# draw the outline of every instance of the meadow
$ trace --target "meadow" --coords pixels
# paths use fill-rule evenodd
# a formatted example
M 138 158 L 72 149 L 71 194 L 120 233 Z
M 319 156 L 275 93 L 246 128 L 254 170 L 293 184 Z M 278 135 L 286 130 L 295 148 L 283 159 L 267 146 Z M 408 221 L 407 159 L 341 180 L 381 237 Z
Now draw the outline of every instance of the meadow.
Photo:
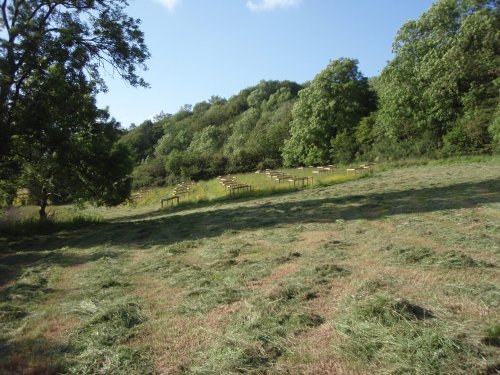
M 307 184 L 305 187 L 310 187 L 340 183 L 365 176 L 368 173 L 357 173 L 347 172 L 345 167 L 340 167 L 326 173 L 312 173 L 321 169 L 316 168 L 306 167 L 301 169 L 293 168 L 282 168 L 277 170 L 293 177 L 309 177 L 313 178 L 309 182 L 301 184 L 297 183 L 295 186 L 290 182 L 285 180 L 278 183 L 277 181 L 267 176 L 265 170 L 260 170 L 255 173 L 245 173 L 225 175 L 219 177 L 233 177 L 238 183 L 250 185 L 253 191 L 238 192 L 237 197 L 251 197 L 266 196 L 292 192 L 300 190 Z M 207 181 L 203 180 L 195 182 L 192 187 L 190 195 L 181 197 L 180 204 L 205 203 L 230 199 L 229 192 L 217 179 L 212 179 Z M 161 198 L 171 196 L 176 187 L 175 185 L 162 187 L 148 188 L 139 190 L 132 195 L 129 205 L 135 207 L 158 205 Z
M 159 210 L 159 198 L 170 193 L 171 187 L 154 189 L 143 193 L 141 198 L 116 208 L 53 208 L 54 222 L 41 226 L 30 219 L 36 208 L 27 207 L 3 213 L 0 229 L 0 373 L 9 374 L 297 374 L 494 374 L 500 371 L 500 163 L 499 157 L 474 157 L 448 161 L 419 161 L 378 166 L 373 174 L 361 176 L 333 173 L 305 190 L 274 184 L 258 173 L 238 176 L 238 180 L 261 188 L 231 200 L 215 180 L 198 182 L 190 199 L 176 207 Z

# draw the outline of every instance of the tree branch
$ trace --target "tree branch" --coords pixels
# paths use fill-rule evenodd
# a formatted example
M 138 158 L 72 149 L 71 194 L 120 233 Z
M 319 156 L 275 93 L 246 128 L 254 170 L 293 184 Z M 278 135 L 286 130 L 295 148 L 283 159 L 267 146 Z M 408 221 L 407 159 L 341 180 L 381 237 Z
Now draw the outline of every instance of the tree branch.
M 1 8 L 2 10 L 2 16 L 4 24 L 9 34 L 11 29 L 8 21 L 7 8 L 7 0 L 3 0 Z

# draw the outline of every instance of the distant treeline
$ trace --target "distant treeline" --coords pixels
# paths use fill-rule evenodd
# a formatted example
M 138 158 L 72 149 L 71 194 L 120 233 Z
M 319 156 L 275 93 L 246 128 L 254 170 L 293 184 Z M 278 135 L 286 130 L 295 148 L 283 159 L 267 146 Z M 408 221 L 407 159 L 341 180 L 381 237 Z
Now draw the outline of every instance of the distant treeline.
M 202 179 L 221 174 L 287 166 L 339 163 L 346 163 L 356 160 L 389 160 L 420 156 L 439 157 L 453 154 L 490 153 L 500 150 L 500 120 L 498 95 L 499 89 L 500 15 L 497 0 L 440 0 L 416 21 L 407 22 L 398 32 L 393 47 L 394 56 L 379 76 L 369 79 L 358 70 L 358 60 L 345 58 L 333 61 L 310 82 L 303 84 L 287 81 L 261 81 L 258 85 L 244 89 L 227 100 L 216 96 L 193 106 L 185 105 L 175 114 L 163 114 L 128 131 L 118 142 L 131 150 L 136 165 L 133 173 L 134 187 L 161 185 L 183 179 Z

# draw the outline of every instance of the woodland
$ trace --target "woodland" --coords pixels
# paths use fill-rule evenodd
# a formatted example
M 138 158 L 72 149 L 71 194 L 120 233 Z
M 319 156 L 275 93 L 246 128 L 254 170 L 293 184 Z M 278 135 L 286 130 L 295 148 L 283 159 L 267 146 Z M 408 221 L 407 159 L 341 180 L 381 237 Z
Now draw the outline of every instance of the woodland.
M 406 23 L 397 34 L 393 46 L 394 57 L 378 77 L 365 77 L 359 69 L 357 59 L 343 58 L 332 61 L 309 82 L 299 83 L 288 81 L 262 81 L 227 99 L 216 96 L 199 103 L 184 106 L 175 114 L 160 114 L 153 120 L 148 120 L 124 134 L 117 143 L 130 149 L 134 164 L 133 183 L 134 188 L 167 184 L 181 180 L 205 179 L 226 173 L 248 172 L 257 169 L 313 165 L 346 164 L 356 160 L 371 161 L 395 160 L 422 156 L 436 158 L 459 154 L 498 153 L 500 142 L 500 122 L 498 101 L 499 79 L 498 74 L 500 43 L 499 10 L 495 1 L 479 1 L 445 0 L 437 2 L 417 20 Z
M 0 25 L 0 200 L 4 206 L 10 206 L 19 188 L 29 189 L 31 201 L 39 203 L 42 220 L 48 202 L 63 203 L 91 202 L 96 204 L 114 205 L 126 200 L 132 189 L 164 185 L 185 180 L 207 179 L 221 174 L 251 171 L 255 169 L 327 164 L 345 164 L 356 160 L 373 161 L 396 160 L 422 156 L 437 158 L 460 154 L 496 153 L 500 147 L 499 85 L 500 15 L 497 0 L 439 0 L 418 19 L 405 23 L 394 38 L 393 57 L 378 77 L 364 77 L 355 58 L 342 58 L 330 61 L 326 67 L 308 82 L 262 81 L 226 99 L 215 95 L 203 102 L 184 106 L 175 114 L 160 113 L 153 119 L 125 129 L 104 110 L 97 107 L 95 98 L 98 92 L 107 90 L 99 68 L 108 63 L 131 86 L 149 86 L 139 75 L 150 55 L 139 22 L 125 13 L 126 1 L 10 1 L 4 0 Z

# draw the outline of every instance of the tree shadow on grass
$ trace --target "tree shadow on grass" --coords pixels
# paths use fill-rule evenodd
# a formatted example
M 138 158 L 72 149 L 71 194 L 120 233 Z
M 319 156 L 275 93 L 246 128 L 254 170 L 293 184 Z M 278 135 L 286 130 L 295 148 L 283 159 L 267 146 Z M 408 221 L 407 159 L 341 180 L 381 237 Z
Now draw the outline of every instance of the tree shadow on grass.
M 269 203 L 269 198 L 258 200 L 252 205 L 226 208 L 219 206 L 199 212 L 178 212 L 162 217 L 133 221 L 120 222 L 101 228 L 101 235 L 90 238 L 81 238 L 81 246 L 96 246 L 104 241 L 116 245 L 128 245 L 141 248 L 161 244 L 166 245 L 187 239 L 199 239 L 218 236 L 227 231 L 238 231 L 308 223 L 330 223 L 340 219 L 347 221 L 361 219 L 373 220 L 394 215 L 430 212 L 464 208 L 472 208 L 482 204 L 500 202 L 500 178 L 476 183 L 464 183 L 443 187 L 437 187 L 361 195 L 348 195 L 332 198 L 321 198 L 298 200 L 296 196 L 288 201 L 277 203 Z
M 104 257 L 117 258 L 121 253 L 112 249 L 102 248 L 90 253 L 80 254 L 75 254 L 75 252 L 67 252 L 62 249 L 55 251 L 39 251 L 32 249 L 24 251 L 20 249 L 18 251 L 0 255 L 0 300 L 2 295 L 8 288 L 3 287 L 11 281 L 18 278 L 27 267 L 46 267 L 56 265 L 63 267 L 71 267 L 95 261 Z M 44 250 L 54 250 L 56 249 L 48 248 Z
M 186 211 L 181 208 L 171 213 L 162 211 L 148 215 L 142 221 L 140 216 L 129 216 L 127 221 L 106 223 L 89 229 L 42 237 L 38 242 L 20 240 L 9 245 L 17 254 L 0 258 L 0 266 L 8 261 L 22 265 L 38 260 L 35 255 L 28 255 L 23 259 L 23 251 L 41 251 L 54 250 L 64 246 L 86 248 L 103 245 L 109 247 L 121 246 L 125 248 L 146 249 L 155 245 L 167 245 L 182 241 L 216 237 L 228 231 L 256 230 L 296 224 L 319 223 L 332 223 L 339 219 L 347 221 L 361 219 L 372 220 L 395 215 L 431 212 L 464 208 L 472 208 L 484 204 L 500 202 L 500 178 L 474 183 L 463 183 L 442 187 L 435 187 L 389 192 L 349 195 L 332 198 L 309 198 L 315 190 L 309 190 L 306 199 L 300 200 L 300 196 L 293 194 L 287 202 L 269 203 L 269 197 L 259 199 L 251 198 L 256 203 L 244 206 L 236 208 L 233 203 L 227 207 L 219 203 L 212 206 L 205 205 L 204 211 Z M 54 259 L 49 258 L 43 262 L 55 261 L 60 264 L 73 264 L 90 261 L 92 258 Z
M 70 349 L 66 344 L 53 342 L 43 338 L 37 338 L 35 339 L 24 339 L 12 341 L 4 341 L 0 342 L 0 373 L 7 375 L 22 374 L 60 374 L 65 372 L 63 355 Z

